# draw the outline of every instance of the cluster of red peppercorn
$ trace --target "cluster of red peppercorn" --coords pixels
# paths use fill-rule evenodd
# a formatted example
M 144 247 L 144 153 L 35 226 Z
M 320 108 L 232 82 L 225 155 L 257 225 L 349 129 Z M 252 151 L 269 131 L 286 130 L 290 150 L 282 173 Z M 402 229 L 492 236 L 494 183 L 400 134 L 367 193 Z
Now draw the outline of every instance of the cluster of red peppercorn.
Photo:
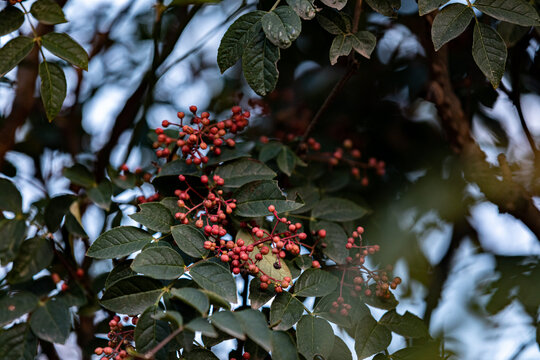
M 51 278 L 55 284 L 62 282 L 62 280 L 59 274 L 57 273 L 51 273 Z M 78 267 L 75 271 L 75 276 L 79 279 L 83 277 L 85 273 L 83 269 Z M 61 291 L 64 292 L 68 290 L 69 290 L 69 285 L 68 287 L 67 281 L 64 281 L 61 286 Z
M 122 360 L 128 357 L 127 349 L 132 347 L 134 329 L 125 330 L 120 317 L 116 315 L 109 323 L 110 330 L 107 336 L 109 340 L 107 348 L 97 347 L 94 351 L 95 354 L 99 356 L 104 355 L 101 360 L 111 359 L 118 360 Z M 127 323 L 131 322 L 131 324 L 136 325 L 138 321 L 138 317 L 132 317 L 130 322 L 130 317 L 125 316 L 123 320 Z
M 157 141 L 152 145 L 156 149 L 156 155 L 159 157 L 168 158 L 175 146 L 180 150 L 188 165 L 193 164 L 198 165 L 208 162 L 207 149 L 217 155 L 221 155 L 221 146 L 225 144 L 230 147 L 235 147 L 235 141 L 231 138 L 224 138 L 228 133 L 235 134 L 241 131 L 248 125 L 250 114 L 248 111 L 243 111 L 240 106 L 236 106 L 232 107 L 232 116 L 228 119 L 221 121 L 211 121 L 209 112 L 203 112 L 197 116 L 197 106 L 190 106 L 190 111 L 193 115 L 188 125 L 186 119 L 186 115 L 183 111 L 176 114 L 181 123 L 175 123 L 165 120 L 162 123 L 163 128 L 157 128 L 155 131 L 157 135 Z M 175 126 L 179 127 L 178 137 L 171 137 L 162 129 L 170 126 Z
M 380 250 L 379 245 L 369 245 L 363 246 L 362 241 L 363 227 L 358 227 L 347 240 L 346 248 L 351 251 L 351 255 L 346 258 L 347 265 L 341 267 L 343 273 L 340 285 L 340 294 L 336 301 L 332 303 L 331 313 L 339 313 L 346 316 L 351 308 L 351 305 L 346 303 L 343 296 L 344 287 L 350 288 L 350 296 L 357 297 L 361 295 L 369 297 L 374 295 L 384 299 L 389 299 L 391 296 L 390 289 L 394 290 L 401 282 L 401 278 L 395 277 L 390 281 L 389 273 L 392 269 L 391 264 L 384 269 L 370 270 L 364 265 L 367 256 L 375 253 Z M 352 283 L 348 283 L 346 279 L 350 279 Z

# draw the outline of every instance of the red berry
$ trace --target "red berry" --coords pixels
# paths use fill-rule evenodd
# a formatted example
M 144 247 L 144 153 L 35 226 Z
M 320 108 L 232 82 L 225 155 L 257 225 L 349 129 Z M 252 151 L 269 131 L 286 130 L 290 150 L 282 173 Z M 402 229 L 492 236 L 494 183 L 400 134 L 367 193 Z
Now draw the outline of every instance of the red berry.
M 318 231 L 318 233 L 319 237 L 324 238 L 326 237 L 326 230 L 322 229 Z
M 66 283 L 63 283 L 61 287 L 61 291 L 65 292 L 66 291 L 70 288 L 69 287 Z
M 321 265 L 320 264 L 317 260 L 314 260 L 312 263 L 312 267 L 316 268 L 320 268 Z
M 77 277 L 81 278 L 83 277 L 85 273 L 83 269 L 82 268 L 78 268 L 76 271 L 76 273 Z
M 274 205 L 270 205 L 269 207 L 268 205 L 268 211 L 272 213 L 275 211 L 275 207 Z
M 189 109 L 192 113 L 196 113 L 197 111 L 197 107 L 193 105 L 189 107 Z
M 169 122 L 168 120 L 163 120 L 162 122 L 162 126 L 166 128 L 167 127 L 168 127 L 170 123 Z
M 52 273 L 51 276 L 51 278 L 55 284 L 59 283 L 61 280 L 60 276 L 56 273 Z
M 249 352 L 245 352 L 242 356 L 244 360 L 245 359 L 248 360 L 249 358 L 250 360 L 251 356 Z

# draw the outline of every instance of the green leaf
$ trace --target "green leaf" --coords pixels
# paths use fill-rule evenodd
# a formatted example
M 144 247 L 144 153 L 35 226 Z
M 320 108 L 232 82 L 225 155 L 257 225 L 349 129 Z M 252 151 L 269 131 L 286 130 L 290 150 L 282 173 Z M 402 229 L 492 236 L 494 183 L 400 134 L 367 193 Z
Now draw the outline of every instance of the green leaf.
M 184 160 L 174 160 L 174 161 L 164 164 L 156 178 L 160 178 L 166 176 L 173 176 L 177 177 L 178 175 L 182 174 L 186 176 L 191 175 L 197 175 L 200 173 L 200 169 L 193 165 L 187 165 Z
M 391 331 L 408 338 L 420 338 L 429 337 L 429 333 L 423 320 L 411 313 L 407 311 L 404 315 L 400 315 L 393 309 L 384 314 L 379 323 Z
M 163 340 L 169 335 L 170 331 L 168 323 L 155 318 L 156 315 L 162 312 L 157 305 L 155 305 L 145 310 L 140 317 L 135 328 L 134 334 L 134 338 L 137 351 L 143 354 L 153 349 Z M 167 354 L 167 346 L 165 346 L 156 353 L 154 359 L 159 360 L 164 360 L 168 359 Z
M 472 54 L 475 61 L 478 66 L 491 83 L 494 88 L 497 88 L 501 80 L 504 73 L 507 54 L 507 51 L 505 43 L 497 32 L 489 26 L 482 23 L 477 23 L 474 28 L 473 39 Z
M 395 308 L 399 303 L 396 299 L 394 295 L 390 291 L 390 298 L 385 298 L 374 296 L 364 297 L 364 300 L 367 305 L 381 309 L 390 310 Z M 372 283 L 369 287 L 374 294 L 376 290 L 376 285 Z
M 295 284 L 295 295 L 305 297 L 313 296 L 317 297 L 326 295 L 334 291 L 338 284 L 338 279 L 333 275 L 325 271 L 318 269 L 309 269 L 304 271 Z
M 222 148 L 221 154 L 217 156 L 213 155 L 208 161 L 207 166 L 213 165 L 217 165 L 221 163 L 226 162 L 233 160 L 251 156 L 251 152 L 256 144 L 252 141 L 247 141 L 245 142 L 237 143 L 234 148 L 225 147 L 227 148 Z
M 343 9 L 347 3 L 347 0 L 321 0 L 323 4 L 324 4 L 332 8 L 339 10 Z
M 170 291 L 172 296 L 181 300 L 191 306 L 204 315 L 209 311 L 210 303 L 208 297 L 202 292 L 197 289 L 193 288 L 186 287 L 184 288 L 174 288 Z
M 236 63 L 241 57 L 245 47 L 250 40 L 261 31 L 261 19 L 267 13 L 263 11 L 255 11 L 246 14 L 237 19 L 228 29 L 222 39 L 218 51 L 218 63 L 221 73 L 222 73 Z
M 352 355 L 350 350 L 343 340 L 337 336 L 335 336 L 334 344 L 332 350 L 332 352 L 328 360 L 352 360 Z
M 20 10 L 14 6 L 6 6 L 0 13 L 0 36 L 8 34 L 20 28 L 20 27 L 24 22 L 24 13 Z
M 145 309 L 154 304 L 159 300 L 163 292 L 162 286 L 160 282 L 151 278 L 142 276 L 133 276 L 118 281 L 105 290 L 100 302 L 105 308 L 118 313 L 133 315 L 142 313 Z
M 474 2 L 473 6 L 484 13 L 491 16 L 496 19 L 512 23 L 523 26 L 536 26 L 540 25 L 540 18 L 534 6 L 530 2 L 523 0 L 478 0 Z
M 18 214 L 22 213 L 22 198 L 20 193 L 15 185 L 10 181 L 6 179 L 0 177 L 0 210 L 9 211 Z
M 297 344 L 299 353 L 303 355 L 307 359 L 313 359 L 317 356 L 321 356 L 325 359 L 329 357 L 332 351 L 335 337 L 332 327 L 326 320 L 308 315 L 304 315 L 297 324 L 296 333 Z
M 80 45 L 68 35 L 64 33 L 58 33 L 52 32 L 44 35 L 42 38 L 42 45 L 53 54 L 84 70 L 88 70 L 88 55 L 82 46 Z
M 0 312 L 0 328 L 6 325 L 25 314 L 32 311 L 37 307 L 39 299 L 33 294 L 28 292 L 20 292 L 15 294 L 7 295 L 7 294 L 0 297 L 0 309 L 3 309 Z
M 354 328 L 359 320 L 367 314 L 370 314 L 369 308 L 357 297 L 353 297 L 349 292 L 343 291 L 340 295 L 339 286 L 334 292 L 325 296 L 318 301 L 313 311 L 313 314 L 318 315 L 337 325 L 347 328 Z M 350 304 L 351 308 L 346 316 L 342 315 L 333 307 L 333 303 L 337 301 L 340 296 L 344 298 L 345 303 Z
M 256 254 L 260 253 L 260 248 L 255 247 L 253 251 L 249 255 L 251 261 L 257 265 L 261 272 L 274 279 L 278 281 L 282 280 L 286 277 L 292 278 L 291 273 L 286 263 L 282 260 L 280 263 L 281 267 L 277 268 L 274 265 L 277 261 L 276 255 L 275 255 L 270 252 L 268 254 L 262 255 L 262 259 L 259 261 L 255 259 Z M 236 242 L 240 239 L 244 240 L 246 247 L 254 242 L 253 238 L 248 232 L 244 230 L 239 230 L 236 236 Z
M 322 241 L 327 245 L 323 249 L 324 254 L 334 261 L 338 264 L 345 264 L 347 256 L 349 255 L 349 251 L 346 247 L 348 236 L 340 225 L 334 223 L 323 221 L 315 222 L 315 223 L 312 229 L 316 231 L 323 229 L 326 229 L 327 235 Z
M 36 237 L 23 242 L 19 251 L 13 263 L 13 266 L 11 270 L 8 274 L 8 282 L 12 284 L 19 283 L 32 279 L 32 276 L 51 264 L 54 254 L 50 243 L 46 238 Z
M 0 50 L 0 77 L 3 77 L 26 57 L 34 47 L 34 42 L 31 38 L 23 36 L 19 36 L 13 39 L 12 39 L 5 44 Z
M 441 6 L 447 3 L 450 0 L 418 0 L 419 15 L 423 16 L 437 9 Z
M 277 158 L 277 164 L 280 170 L 288 176 L 291 176 L 296 164 L 296 156 L 289 147 L 283 146 Z
M 173 280 L 183 275 L 185 266 L 183 259 L 179 253 L 173 249 L 166 247 L 153 247 L 142 251 L 134 260 L 130 267 L 137 272 L 156 279 Z
M 51 25 L 58 24 L 67 22 L 61 7 L 53 0 L 38 0 L 32 4 L 30 12 L 40 23 Z
M 359 206 L 350 200 L 331 197 L 326 197 L 319 201 L 312 211 L 312 217 L 323 220 L 342 222 L 355 220 L 362 217 L 367 214 L 367 210 Z
M 209 251 L 204 248 L 204 243 L 206 239 L 202 232 L 195 227 L 191 225 L 178 225 L 171 228 L 172 235 L 176 243 L 181 250 L 190 256 L 194 258 L 204 258 L 208 255 Z
M 225 299 L 221 296 L 217 294 L 214 292 L 204 289 L 200 289 L 203 293 L 207 295 L 211 304 L 215 307 L 220 307 L 227 310 L 230 310 L 231 306 L 231 304 Z
M 371 32 L 367 31 L 360 31 L 351 36 L 352 46 L 355 51 L 366 58 L 370 59 L 371 54 L 376 46 L 376 37 Z
M 30 321 L 30 325 L 32 330 L 40 339 L 54 343 L 64 344 L 68 337 L 71 329 L 71 317 L 68 305 L 62 300 L 58 298 L 52 298 L 39 306 L 32 314 Z
M 259 153 L 259 160 L 263 162 L 266 162 L 274 158 L 280 154 L 280 152 L 284 146 L 279 142 L 275 141 L 272 141 L 262 145 L 261 149 Z
M 283 49 L 290 47 L 292 43 L 301 33 L 301 19 L 290 6 L 280 6 L 272 11 L 265 14 L 261 20 L 262 28 L 268 40 L 277 46 Z
M 65 76 L 63 70 L 56 64 L 44 61 L 39 66 L 39 75 L 41 79 L 41 96 L 48 120 L 51 121 L 55 118 L 60 111 L 66 95 L 67 87 Z
M 250 309 L 240 311 L 233 313 L 239 321 L 245 334 L 258 345 L 268 351 L 272 351 L 271 342 L 271 332 L 268 328 L 266 317 L 259 311 Z
M 98 186 L 90 188 L 88 191 L 88 196 L 96 205 L 105 210 L 108 211 L 110 210 L 111 198 L 113 194 L 112 191 L 112 186 L 109 180 L 104 179 Z
M 252 182 L 243 186 L 235 192 L 234 197 L 237 201 L 237 206 L 234 213 L 238 216 L 247 217 L 258 217 L 271 215 L 268 210 L 268 206 L 273 205 L 278 213 L 282 213 L 298 209 L 302 207 L 302 203 L 286 199 L 279 187 L 277 181 L 267 181 L 260 181 Z
M 210 261 L 205 261 L 196 264 L 191 268 L 190 273 L 191 276 L 196 283 L 203 288 L 213 292 L 221 296 L 232 303 L 236 303 L 237 299 L 237 293 L 236 284 L 230 272 L 222 266 Z
M 334 35 L 348 34 L 351 30 L 351 20 L 342 12 L 338 12 L 330 9 L 326 9 L 326 11 L 323 11 L 317 14 L 316 18 L 319 24 L 328 32 Z
M 14 259 L 25 237 L 26 225 L 25 220 L 8 219 L 0 220 L 0 263 L 5 266 Z
M 224 332 L 238 339 L 242 340 L 246 339 L 242 326 L 238 319 L 236 318 L 232 312 L 228 311 L 220 311 L 213 314 L 210 318 L 212 325 Z
M 278 294 L 272 303 L 270 311 L 270 324 L 273 325 L 273 329 L 278 330 L 287 330 L 297 323 L 304 311 L 303 304 L 295 297 L 288 292 L 283 292 Z
M 497 26 L 497 31 L 503 39 L 505 43 L 508 48 L 512 47 L 518 43 L 529 31 L 530 27 L 525 27 L 513 24 L 507 22 L 501 21 Z
M 196 349 L 194 349 L 184 354 L 183 355 L 186 360 L 219 360 L 219 359 L 212 351 L 200 348 Z
M 174 219 L 169 210 L 163 205 L 159 203 L 155 202 L 150 202 L 148 203 L 139 204 L 140 211 L 133 214 L 129 215 L 129 217 L 151 230 L 158 232 L 165 233 L 171 233 L 171 227 L 174 223 Z
M 261 282 L 259 278 L 253 278 L 250 283 L 249 288 L 249 294 L 250 306 L 254 309 L 258 309 L 270 301 L 276 294 L 273 286 L 270 286 L 266 289 L 261 289 L 260 286 Z
M 185 328 L 194 332 L 199 332 L 204 336 L 208 337 L 217 338 L 219 335 L 217 331 L 214 328 L 208 321 L 207 319 L 202 318 L 198 317 L 186 324 Z
M 49 232 L 53 233 L 58 230 L 63 219 L 65 215 L 69 213 L 71 205 L 77 200 L 77 197 L 73 195 L 66 195 L 68 194 L 54 197 L 50 200 L 45 209 L 44 220 Z
M 359 359 L 363 359 L 386 349 L 390 344 L 392 337 L 391 332 L 386 327 L 379 325 L 375 319 L 369 314 L 368 314 L 359 321 L 355 331 L 355 349 Z
M 218 168 L 215 173 L 224 179 L 226 187 L 233 188 L 238 188 L 247 183 L 259 180 L 270 180 L 277 176 L 275 172 L 263 163 L 253 159 L 245 159 L 245 158 L 227 164 Z
M 297 350 L 291 335 L 283 331 L 273 331 L 271 335 L 272 355 L 272 359 L 277 360 L 298 360 L 298 355 Z
M 460 35 L 468 26 L 471 20 L 474 16 L 474 11 L 468 6 L 461 4 L 452 4 L 443 8 L 436 16 L 432 23 L 431 36 L 436 51 L 440 49 L 444 44 Z
M 395 352 L 391 356 L 391 360 L 443 360 L 447 357 L 442 357 L 439 350 L 440 348 L 440 343 L 435 341 L 431 341 L 421 345 L 408 347 Z
M 63 168 L 63 176 L 67 178 L 74 184 L 82 186 L 88 188 L 95 186 L 96 184 L 93 174 L 89 171 L 87 167 L 81 164 L 77 163 L 72 166 L 68 168 Z
M 105 288 L 109 288 L 111 286 L 115 283 L 123 279 L 130 277 L 136 276 L 138 274 L 132 270 L 131 267 L 132 260 L 128 260 L 123 262 L 122 262 L 115 266 L 110 273 L 109 273 L 105 282 Z
M 90 247 L 87 253 L 87 256 L 101 259 L 108 259 L 126 256 L 141 249 L 153 239 L 152 235 L 138 228 L 130 226 L 121 226 L 108 231 L 99 236 Z
M 313 0 L 287 0 L 287 2 L 291 7 L 302 19 L 306 20 L 310 20 L 314 18 L 316 14 L 316 9 L 313 3 Z
M 212 4 L 221 2 L 223 0 L 174 0 L 168 5 L 169 7 L 176 6 L 184 6 L 194 4 Z
M 391 17 L 397 17 L 397 12 L 401 6 L 401 0 L 366 0 L 369 6 L 374 10 L 386 16 Z
M 181 314 L 177 311 L 171 310 L 165 310 L 167 311 L 158 312 L 153 315 L 154 319 L 167 321 L 174 324 L 177 328 L 182 327 L 183 325 L 183 318 Z
M 37 355 L 37 348 L 38 343 L 36 338 L 26 323 L 21 323 L 5 330 L 0 330 L 0 358 L 6 360 L 34 360 Z
M 258 34 L 253 37 L 246 45 L 242 54 L 242 67 L 246 81 L 255 92 L 261 96 L 265 96 L 275 88 L 279 74 L 277 64 L 280 57 L 280 52 L 279 48 L 270 42 L 266 37 L 265 33 L 261 30 Z
M 340 56 L 347 56 L 351 52 L 352 48 L 352 44 L 351 35 L 342 34 L 335 37 L 332 43 L 330 48 L 329 55 L 331 65 L 336 65 L 337 61 Z

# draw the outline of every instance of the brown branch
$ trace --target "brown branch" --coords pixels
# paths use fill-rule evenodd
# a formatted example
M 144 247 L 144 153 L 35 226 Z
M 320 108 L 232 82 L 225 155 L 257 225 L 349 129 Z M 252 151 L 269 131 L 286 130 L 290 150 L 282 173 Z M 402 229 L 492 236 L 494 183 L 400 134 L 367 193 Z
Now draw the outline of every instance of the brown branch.
M 460 156 L 463 164 L 465 178 L 469 181 L 477 184 L 487 200 L 497 205 L 501 213 L 508 213 L 520 220 L 534 233 L 538 240 L 540 240 L 540 211 L 535 207 L 532 197 L 524 187 L 510 178 L 499 179 L 500 170 L 491 166 L 486 160 L 486 156 L 471 135 L 471 120 L 466 116 L 461 103 L 454 90 L 450 77 L 448 65 L 448 50 L 445 46 L 435 53 L 430 36 L 430 26 L 435 15 L 430 13 L 426 18 L 425 30 L 421 36 L 426 51 L 431 74 L 427 92 L 427 100 L 433 102 L 436 106 L 441 123 L 453 151 Z
M 39 342 L 43 354 L 46 355 L 49 360 L 60 360 L 60 358 L 53 344 L 49 342 L 43 340 L 39 340 Z
M 352 33 L 357 33 L 358 31 L 359 20 L 360 18 L 362 6 L 362 0 L 357 0 L 355 7 L 353 18 L 352 31 Z

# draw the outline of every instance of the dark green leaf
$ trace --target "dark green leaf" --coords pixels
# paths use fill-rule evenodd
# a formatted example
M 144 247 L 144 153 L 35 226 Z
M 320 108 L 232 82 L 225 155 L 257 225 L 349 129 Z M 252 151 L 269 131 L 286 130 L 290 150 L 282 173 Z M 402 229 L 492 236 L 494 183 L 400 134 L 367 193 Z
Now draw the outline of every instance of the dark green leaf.
M 192 267 L 190 271 L 190 275 L 197 284 L 203 288 L 213 292 L 221 296 L 230 302 L 236 303 L 237 299 L 237 295 L 236 284 L 230 272 L 222 266 L 209 261 L 205 261 L 197 264 Z
M 193 288 L 186 287 L 184 288 L 174 288 L 170 291 L 172 296 L 181 300 L 194 308 L 204 315 L 208 312 L 210 305 L 208 297 L 202 292 L 197 289 Z
M 342 222 L 355 220 L 362 217 L 367 214 L 367 210 L 359 206 L 350 200 L 330 197 L 325 197 L 312 209 L 312 217 L 323 220 Z
M 103 306 L 108 309 L 115 312 L 125 314 L 134 315 L 142 313 L 145 309 L 157 302 L 163 293 L 162 285 L 159 281 L 143 276 L 135 276 L 120 280 L 115 283 L 106 289 L 100 301 Z
M 142 249 L 145 245 L 151 242 L 153 238 L 152 235 L 138 228 L 130 226 L 124 226 L 120 227 L 114 228 L 99 236 L 90 247 L 87 253 L 87 256 L 101 259 L 107 259 L 125 256 Z
M 111 199 L 112 195 L 112 186 L 109 180 L 104 179 L 98 186 L 90 188 L 88 191 L 88 196 L 96 205 L 105 210 L 108 211 L 110 210 Z
M 326 295 L 332 292 L 338 286 L 338 279 L 333 275 L 325 271 L 318 269 L 309 269 L 304 271 L 295 284 L 295 293 L 297 296 L 308 297 L 313 296 L 317 297 Z
M 26 225 L 25 220 L 8 219 L 0 220 L 0 263 L 5 266 L 14 259 L 25 237 Z
M 348 239 L 347 235 L 341 226 L 335 223 L 327 222 L 325 221 L 316 222 L 311 229 L 317 231 L 321 229 L 326 230 L 327 235 L 322 241 L 327 245 L 323 249 L 324 254 L 334 261 L 338 264 L 345 264 L 346 259 L 349 254 L 348 248 L 346 250 L 347 239 Z
M 33 276 L 52 262 L 54 256 L 52 248 L 50 243 L 46 238 L 36 237 L 23 242 L 19 251 L 13 263 L 13 266 L 11 270 L 8 274 L 8 282 L 12 284 L 19 283 L 32 279 Z
M 143 312 L 138 321 L 134 333 L 134 338 L 137 350 L 139 353 L 143 353 L 150 351 L 169 335 L 170 331 L 168 324 L 161 320 L 156 319 L 155 316 L 162 311 L 156 305 L 149 308 Z M 167 345 L 157 352 L 154 358 L 157 360 L 164 360 L 168 359 L 167 354 Z
M 287 330 L 297 323 L 304 311 L 304 308 L 302 303 L 288 292 L 283 292 L 278 294 L 272 303 L 270 313 L 270 324 L 273 325 L 273 329 L 278 330 Z
M 88 55 L 84 49 L 73 39 L 68 35 L 64 33 L 58 33 L 52 32 L 44 35 L 42 38 L 42 45 L 53 54 L 67 61 L 71 64 L 85 70 L 88 70 Z
M 359 321 L 355 331 L 355 349 L 359 359 L 363 359 L 386 349 L 390 344 L 392 337 L 391 332 L 383 326 L 377 323 L 369 313 Z
M 177 177 L 178 175 L 182 174 L 186 176 L 191 175 L 197 175 L 200 173 L 200 169 L 193 165 L 187 165 L 184 160 L 175 160 L 164 165 L 156 178 L 167 176 L 173 176 Z
M 489 26 L 482 23 L 477 23 L 474 28 L 472 52 L 474 60 L 480 69 L 491 83 L 494 88 L 497 88 L 501 80 L 504 73 L 507 54 L 507 51 L 505 43 L 497 32 Z
M 33 331 L 40 339 L 54 343 L 64 344 L 69 335 L 71 327 L 71 317 L 68 305 L 63 300 L 56 298 L 52 298 L 39 306 L 32 314 L 30 321 L 30 325 Z
M 518 43 L 529 31 L 530 27 L 525 27 L 513 24 L 507 22 L 501 21 L 497 27 L 497 31 L 503 39 L 505 43 L 508 48 L 512 47 Z
M 275 45 L 283 49 L 290 47 L 292 43 L 301 33 L 301 22 L 300 18 L 290 6 L 281 6 L 265 14 L 261 20 L 262 28 L 266 35 L 267 39 Z
M 105 284 L 105 289 L 111 286 L 115 283 L 125 278 L 132 277 L 138 274 L 132 270 L 131 267 L 132 260 L 129 260 L 122 262 L 114 267 L 107 277 Z
M 237 206 L 235 210 L 236 215 L 244 217 L 258 217 L 270 215 L 268 208 L 270 205 L 274 205 L 277 212 L 282 213 L 298 209 L 302 207 L 302 203 L 290 200 L 286 200 L 285 196 L 279 188 L 277 181 L 267 181 L 260 181 L 252 182 L 243 186 L 235 192 L 234 196 L 237 201 Z
M 14 6 L 6 6 L 0 13 L 0 36 L 8 34 L 20 28 L 20 27 L 24 22 L 24 13 L 20 10 Z
M 349 18 L 342 12 L 338 12 L 333 10 L 328 9 L 325 11 L 323 11 L 317 14 L 317 20 L 323 29 L 334 35 L 338 35 L 350 33 L 351 29 L 351 22 Z
M 156 312 L 153 316 L 154 319 L 167 321 L 174 324 L 177 328 L 182 327 L 183 325 L 183 318 L 181 314 L 177 311 L 172 310 L 168 310 L 166 311 L 162 311 Z
M 474 2 L 473 6 L 484 13 L 489 15 L 499 20 L 505 21 L 523 26 L 536 26 L 540 25 L 540 18 L 534 6 L 530 3 L 524 0 L 478 0 Z
M 183 353 L 183 355 L 186 360 L 219 360 L 219 359 L 212 351 L 204 349 L 198 348 L 199 349 L 194 349 L 188 352 L 184 355 Z
M 16 214 L 22 213 L 22 198 L 20 193 L 15 185 L 10 181 L 4 178 L 0 178 L 0 210 L 10 211 Z
M 266 37 L 265 33 L 261 30 L 258 34 L 253 37 L 246 45 L 242 54 L 242 68 L 247 82 L 254 91 L 261 96 L 265 96 L 275 88 L 279 74 L 277 64 L 280 57 L 280 52 L 279 48 L 271 43 Z
M 347 0 L 321 0 L 323 4 L 324 4 L 332 8 L 339 10 L 343 9 L 347 3 Z
M 24 59 L 30 52 L 34 46 L 34 42 L 31 38 L 23 36 L 19 36 L 13 39 L 12 39 L 5 44 L 0 50 L 0 77 L 2 77 L 6 74 Z
M 391 17 L 397 17 L 397 12 L 401 6 L 401 0 L 366 0 L 369 6 L 374 10 L 386 16 Z
M 41 96 L 46 112 L 48 120 L 51 121 L 55 118 L 60 111 L 66 95 L 67 87 L 65 76 L 63 70 L 56 64 L 44 61 L 39 66 L 39 75 L 41 79 Z
M 183 259 L 177 251 L 168 247 L 153 247 L 142 251 L 135 259 L 131 265 L 132 269 L 137 272 L 156 279 L 173 280 L 183 275 L 185 266 Z
M 398 302 L 393 294 L 390 292 L 390 298 L 385 298 L 374 296 L 365 297 L 364 300 L 367 305 L 378 308 L 388 310 L 394 309 L 398 304 Z M 373 294 L 376 292 L 376 285 L 372 283 L 369 287 Z
M 316 187 L 307 185 L 309 186 L 304 186 L 296 188 L 291 189 L 288 191 L 287 198 L 290 200 L 294 200 L 299 196 L 302 200 L 305 205 L 296 210 L 290 212 L 294 214 L 298 214 L 306 212 L 312 209 L 319 200 L 320 198 L 319 191 Z
M 54 197 L 50 200 L 46 207 L 44 216 L 46 225 L 48 229 L 51 233 L 58 230 L 63 219 L 66 214 L 69 213 L 69 210 L 72 205 L 77 199 L 77 197 L 73 195 L 62 195 Z
M 276 161 L 278 166 L 280 170 L 288 176 L 291 176 L 296 164 L 296 156 L 288 146 L 284 146 L 278 156 Z
M 32 332 L 26 323 L 20 323 L 6 330 L 0 330 L 0 358 L 4 360 L 34 360 L 37 355 L 37 339 Z
M 213 314 L 210 319 L 212 324 L 217 328 L 226 333 L 232 336 L 241 340 L 245 340 L 246 338 L 241 324 L 231 311 L 221 311 Z
M 220 307 L 227 310 L 230 310 L 231 306 L 231 304 L 225 299 L 221 296 L 217 294 L 214 292 L 204 289 L 200 289 L 203 293 L 207 295 L 211 304 L 215 307 Z
M 36 19 L 42 23 L 52 25 L 67 22 L 61 7 L 53 0 L 38 0 L 32 4 L 30 12 Z
M 419 0 L 418 2 L 419 14 L 420 15 L 422 16 L 431 12 L 437 9 L 441 6 L 447 3 L 450 0 Z
M 282 151 L 283 145 L 279 142 L 273 141 L 263 145 L 259 153 L 259 160 L 263 162 L 266 162 L 274 158 L 280 154 L 281 149 Z
M 88 188 L 95 186 L 96 184 L 93 174 L 83 165 L 78 163 L 68 168 L 64 168 L 63 172 L 63 176 L 67 178 L 74 184 L 82 186 Z
M 332 43 L 330 48 L 329 55 L 331 65 L 336 65 L 337 61 L 340 56 L 347 56 L 351 52 L 352 48 L 352 43 L 351 36 L 346 34 L 342 34 L 335 37 Z
M 335 336 L 334 344 L 333 347 L 332 352 L 328 360 L 352 360 L 352 355 L 350 350 L 346 343 L 337 336 Z
M 163 205 L 159 203 L 155 202 L 151 202 L 147 203 L 139 204 L 140 211 L 128 216 L 149 229 L 154 231 L 163 233 L 167 233 L 171 232 L 171 227 L 174 223 L 174 219 L 169 210 Z
M 429 333 L 424 322 L 418 317 L 407 311 L 404 315 L 400 315 L 393 309 L 384 314 L 384 316 L 379 321 L 379 323 L 387 328 L 391 331 L 408 338 L 417 338 L 428 337 Z
M 271 335 L 272 355 L 272 359 L 277 360 L 298 360 L 298 355 L 297 350 L 291 335 L 283 331 L 273 331 Z
M 204 336 L 209 337 L 216 338 L 219 336 L 217 331 L 214 328 L 208 321 L 207 319 L 201 318 L 195 318 L 195 319 L 189 322 L 185 327 L 190 330 L 194 332 L 199 332 Z
M 313 3 L 313 0 L 287 0 L 287 2 L 300 17 L 305 20 L 309 20 L 314 18 L 316 14 L 316 9 Z
M 202 232 L 195 227 L 191 225 L 178 225 L 171 228 L 172 235 L 176 243 L 181 250 L 190 256 L 194 258 L 204 258 L 208 255 L 209 251 L 204 248 L 204 243 L 206 239 Z
M 225 147 L 227 148 L 222 148 L 221 154 L 218 156 L 211 156 L 206 166 L 215 165 L 232 160 L 238 159 L 246 157 L 250 157 L 251 151 L 254 147 L 255 143 L 251 141 L 247 141 L 245 142 L 237 143 L 234 148 Z
M 240 311 L 233 313 L 239 321 L 245 334 L 258 345 L 268 351 L 272 351 L 271 342 L 271 332 L 268 328 L 267 320 L 262 312 L 250 309 Z
M 258 309 L 264 305 L 273 298 L 277 294 L 271 286 L 264 290 L 260 288 L 261 282 L 259 278 L 253 278 L 250 283 L 249 288 L 249 294 L 250 306 L 254 309 Z
M 39 299 L 31 293 L 27 292 L 21 292 L 10 295 L 5 295 L 0 298 L 0 328 L 8 324 L 14 320 L 29 312 L 34 310 L 37 307 Z
M 370 314 L 369 308 L 357 297 L 351 296 L 350 292 L 344 291 L 340 293 L 339 286 L 334 292 L 324 297 L 318 301 L 314 309 L 313 313 L 322 317 L 340 326 L 347 328 L 354 328 L 360 319 L 367 314 Z M 346 316 L 341 314 L 337 309 L 333 307 L 333 303 L 337 301 L 340 296 L 344 298 L 345 303 L 350 304 L 351 308 Z
M 467 27 L 474 16 L 474 11 L 468 6 L 461 4 L 452 4 L 445 7 L 438 13 L 433 21 L 431 35 L 435 50 L 439 50 L 444 44 L 460 35 Z
M 274 178 L 277 174 L 263 163 L 253 159 L 241 159 L 236 161 L 235 161 L 218 168 L 215 173 L 224 179 L 226 187 L 235 188 L 241 187 L 243 185 L 258 180 L 269 180 Z
M 304 315 L 297 324 L 296 333 L 297 344 L 299 353 L 303 355 L 307 359 L 313 359 L 317 356 L 321 356 L 325 359 L 329 357 L 332 351 L 335 337 L 333 330 L 329 323 L 323 319 L 308 315 Z
M 367 31 L 360 31 L 355 34 L 351 35 L 352 46 L 355 51 L 364 57 L 369 59 L 376 45 L 376 37 L 371 32 Z
M 222 73 L 236 63 L 241 57 L 245 47 L 250 40 L 261 31 L 261 19 L 267 13 L 263 11 L 255 11 L 243 15 L 230 26 L 221 41 L 218 51 L 218 64 Z

